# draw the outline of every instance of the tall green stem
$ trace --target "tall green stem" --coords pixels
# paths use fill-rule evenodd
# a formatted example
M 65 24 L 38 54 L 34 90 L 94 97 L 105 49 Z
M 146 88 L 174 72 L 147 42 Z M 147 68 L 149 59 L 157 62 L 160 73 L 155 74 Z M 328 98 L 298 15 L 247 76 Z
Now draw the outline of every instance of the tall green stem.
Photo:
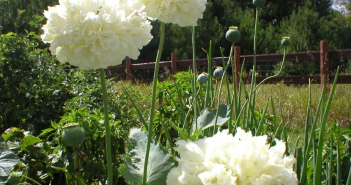
M 223 66 L 225 67 L 223 71 L 224 71 L 223 75 L 222 75 L 218 91 L 217 96 L 218 94 L 217 103 L 217 108 L 215 118 L 215 123 L 214 127 L 213 134 L 214 135 L 216 131 L 217 122 L 218 120 L 218 116 L 219 110 L 220 100 L 222 89 L 223 80 L 226 79 L 227 79 L 227 71 L 229 66 L 232 61 L 233 55 L 233 50 L 235 43 L 232 43 L 232 45 L 230 53 L 230 57 L 229 57 L 227 65 Z M 228 125 L 232 124 L 229 121 Z M 218 80 L 216 83 L 216 87 L 218 82 Z M 230 96 L 230 93 L 228 92 L 229 93 L 228 96 Z M 231 107 L 230 104 L 229 107 Z M 230 126 L 229 127 L 230 129 Z
M 193 90 L 194 104 L 194 109 L 193 107 L 194 113 L 194 119 L 195 123 L 194 123 L 197 127 L 197 108 L 196 103 L 197 101 L 196 90 L 197 92 L 196 87 L 196 64 L 195 47 L 195 26 L 193 26 L 192 35 L 192 41 L 193 57 L 193 81 L 192 79 Z M 190 134 L 189 127 L 189 125 L 186 125 L 186 128 L 189 134 Z
M 251 89 L 253 89 L 255 85 L 256 81 L 256 73 L 255 75 L 256 71 L 256 41 L 257 43 L 256 38 L 257 30 L 258 14 L 258 8 L 256 8 L 255 26 L 254 29 L 254 39 L 253 54 L 253 71 L 251 85 Z
M 211 66 L 212 60 L 212 40 L 210 40 L 210 43 L 208 55 L 208 79 L 206 93 L 206 101 L 205 106 L 206 108 L 210 108 L 211 97 L 213 93 L 211 92 L 213 91 L 212 84 L 213 86 L 212 79 L 212 64 Z
M 251 111 L 251 117 L 250 122 L 251 124 L 254 123 L 254 119 L 255 115 L 254 111 L 255 107 L 255 99 L 256 91 L 254 90 L 256 85 L 256 41 L 257 28 L 258 16 L 258 8 L 256 8 L 255 24 L 254 31 L 254 38 L 253 55 L 253 68 L 251 82 L 251 87 L 250 91 L 249 102 L 248 106 L 250 107 L 251 105 L 251 110 L 249 107 L 248 111 L 252 110 Z M 251 130 L 251 125 L 249 125 L 249 126 Z M 252 105 L 251 103 L 252 100 Z M 248 119 L 247 121 L 249 121 Z
M 108 173 L 108 185 L 113 185 L 113 176 L 112 163 L 111 144 L 111 138 L 109 122 L 108 105 L 107 91 L 105 79 L 105 74 L 104 69 L 101 68 L 99 69 L 100 73 L 100 79 L 103 95 L 103 101 L 104 121 L 105 128 L 106 152 L 107 163 Z
M 148 139 L 146 151 L 144 166 L 143 179 L 143 185 L 146 185 L 147 183 L 147 168 L 150 150 L 150 145 L 152 137 L 153 123 L 155 109 L 156 95 L 156 90 L 158 81 L 158 77 L 159 65 L 162 53 L 164 41 L 165 31 L 165 25 L 162 21 L 160 27 L 160 39 L 159 46 L 156 59 L 154 73 L 153 82 L 152 93 L 152 97 L 150 113 L 149 118 L 148 137 Z
M 42 185 L 40 183 L 29 177 L 25 175 L 21 175 L 26 179 L 29 179 L 30 180 L 34 183 L 38 185 Z
M 279 76 L 283 68 L 285 60 L 286 52 L 286 50 L 284 46 L 283 53 L 283 60 L 281 64 L 281 66 L 278 72 L 279 73 L 277 73 L 274 75 L 268 77 L 263 80 L 257 85 L 256 86 L 254 89 L 254 91 L 256 91 L 260 85 L 264 83 L 264 82 L 268 80 L 276 77 Z
M 228 123 L 228 128 L 231 133 L 232 129 L 232 111 L 233 113 L 232 106 L 231 96 L 230 92 L 229 83 L 227 72 L 229 65 L 232 64 L 232 69 L 234 68 L 233 61 L 233 56 L 235 43 L 232 43 L 232 44 L 229 57 L 227 64 L 225 64 L 223 51 L 221 48 L 221 53 L 223 65 L 224 71 L 220 84 L 220 87 L 218 93 L 218 101 L 217 106 L 219 107 L 220 103 L 221 91 L 222 88 L 221 88 L 224 78 L 226 82 L 228 95 L 227 96 L 227 104 L 230 108 L 230 111 Z M 215 125 L 214 130 L 216 130 L 216 126 L 218 118 L 219 109 L 220 108 L 217 108 L 215 121 Z M 233 77 L 233 81 L 235 87 L 235 80 Z

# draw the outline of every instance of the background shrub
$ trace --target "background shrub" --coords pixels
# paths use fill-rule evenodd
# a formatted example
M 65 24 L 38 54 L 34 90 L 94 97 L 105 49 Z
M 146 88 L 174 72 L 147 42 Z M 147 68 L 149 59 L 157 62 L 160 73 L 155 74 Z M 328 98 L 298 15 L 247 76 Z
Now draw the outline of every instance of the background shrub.
M 69 86 L 65 81 L 70 74 L 61 69 L 63 68 L 45 48 L 44 44 L 39 41 L 39 36 L 32 33 L 25 35 L 18 35 L 14 33 L 9 33 L 1 36 L 0 45 L 0 90 L 2 94 L 0 98 L 0 110 L 2 113 L 0 116 L 0 131 L 2 132 L 7 128 L 12 127 L 31 128 L 28 130 L 33 130 L 35 125 L 35 130 L 40 130 L 49 126 L 51 120 L 58 120 L 62 114 L 65 101 L 72 97 Z

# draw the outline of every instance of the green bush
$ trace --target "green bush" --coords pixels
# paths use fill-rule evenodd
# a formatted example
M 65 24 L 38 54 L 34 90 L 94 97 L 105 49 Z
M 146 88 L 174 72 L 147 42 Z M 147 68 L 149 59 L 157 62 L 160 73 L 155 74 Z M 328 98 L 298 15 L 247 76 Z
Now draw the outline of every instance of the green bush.
M 0 116 L 0 133 L 10 127 L 18 127 L 28 129 L 30 125 L 32 131 L 39 131 L 49 126 L 51 121 L 58 121 L 60 117 L 63 113 L 65 101 L 71 98 L 70 88 L 66 82 L 69 74 L 62 69 L 62 67 L 48 51 L 46 48 L 47 46 L 41 42 L 39 36 L 32 33 L 25 35 L 18 35 L 14 33 L 9 33 L 1 36 L 0 41 L 0 89 L 1 93 L 0 102 L 0 110 L 2 113 Z

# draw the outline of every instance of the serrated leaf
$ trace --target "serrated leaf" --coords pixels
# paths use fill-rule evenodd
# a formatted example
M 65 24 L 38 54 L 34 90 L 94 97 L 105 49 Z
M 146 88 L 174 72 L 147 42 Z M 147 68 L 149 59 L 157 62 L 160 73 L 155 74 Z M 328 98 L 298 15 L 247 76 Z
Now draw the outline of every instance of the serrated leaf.
M 7 149 L 3 147 L 0 147 L 0 177 L 6 177 L 9 175 L 13 168 L 20 160 L 16 154 L 10 150 Z
M 123 165 L 121 165 L 119 169 L 124 178 L 129 181 L 131 185 L 141 185 L 142 183 L 145 157 L 146 153 L 147 141 L 148 140 L 146 132 L 139 129 L 133 129 L 130 131 L 129 140 L 131 145 L 129 154 L 129 158 L 127 157 Z M 173 166 L 174 162 L 170 157 L 170 156 L 158 143 L 157 145 L 153 139 L 150 145 L 150 150 L 148 163 L 147 168 L 147 185 L 162 185 L 166 184 L 167 175 L 170 170 Z
M 34 136 L 30 135 L 29 135 L 25 137 L 24 137 L 22 141 L 22 148 L 24 148 L 31 145 L 35 144 L 41 141 L 40 139 Z
M 204 130 L 205 129 L 215 125 L 216 120 L 216 117 L 217 109 L 214 109 L 210 110 L 206 108 L 205 109 L 201 111 L 200 115 L 197 119 L 197 128 L 195 124 L 193 124 L 193 131 L 200 129 Z M 219 126 L 223 125 L 229 118 L 229 108 L 227 105 L 221 104 L 223 105 L 219 105 L 218 109 L 219 109 L 218 113 L 217 124 L 216 125 Z

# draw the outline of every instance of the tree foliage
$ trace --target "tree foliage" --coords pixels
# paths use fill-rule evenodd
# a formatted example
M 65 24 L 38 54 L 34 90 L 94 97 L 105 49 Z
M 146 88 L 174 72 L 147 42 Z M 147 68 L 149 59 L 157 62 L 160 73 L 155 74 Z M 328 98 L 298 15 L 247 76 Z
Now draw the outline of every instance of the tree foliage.
M 259 17 L 257 37 L 257 53 L 273 53 L 280 52 L 279 41 L 282 36 L 290 36 L 292 40 L 292 45 L 290 51 L 307 51 L 319 49 L 319 40 L 326 39 L 330 40 L 330 48 L 347 48 L 351 45 L 347 42 L 351 25 L 349 16 L 332 9 L 330 0 L 310 0 L 306 1 L 300 0 L 266 0 L 265 6 L 259 10 Z M 252 4 L 252 0 L 208 0 L 206 9 L 204 13 L 203 18 L 198 21 L 198 26 L 195 27 L 196 47 L 195 53 L 197 58 L 205 58 L 206 54 L 202 49 L 208 49 L 209 42 L 212 41 L 213 45 L 213 56 L 220 57 L 220 48 L 226 48 L 224 54 L 229 56 L 230 43 L 223 37 L 230 26 L 238 26 L 243 38 L 236 45 L 241 46 L 241 54 L 252 54 L 253 46 L 252 41 L 253 35 L 255 8 Z M 45 20 L 43 16 L 43 12 L 47 7 L 57 4 L 57 0 L 43 0 L 37 1 L 15 0 L 2 0 L 0 3 L 0 23 L 1 33 L 13 32 L 18 33 L 24 33 L 32 31 L 40 34 L 40 29 Z M 175 51 L 178 55 L 178 59 L 187 59 L 192 58 L 191 36 L 192 32 L 192 27 L 187 27 L 183 28 L 172 24 L 166 24 L 166 36 L 162 58 L 162 60 L 170 60 L 170 53 Z M 155 60 L 158 46 L 159 25 L 159 21 L 152 21 L 153 28 L 152 33 L 154 37 L 149 44 L 142 49 L 139 58 L 136 62 L 150 62 Z
M 57 0 L 37 0 L 33 1 L 23 0 L 0 0 L 0 33 L 6 33 L 10 32 L 19 33 L 25 33 L 25 30 L 29 31 L 33 31 L 38 33 L 42 23 L 43 25 L 45 20 L 43 17 L 43 11 L 46 10 L 48 6 L 52 6 L 57 4 Z

